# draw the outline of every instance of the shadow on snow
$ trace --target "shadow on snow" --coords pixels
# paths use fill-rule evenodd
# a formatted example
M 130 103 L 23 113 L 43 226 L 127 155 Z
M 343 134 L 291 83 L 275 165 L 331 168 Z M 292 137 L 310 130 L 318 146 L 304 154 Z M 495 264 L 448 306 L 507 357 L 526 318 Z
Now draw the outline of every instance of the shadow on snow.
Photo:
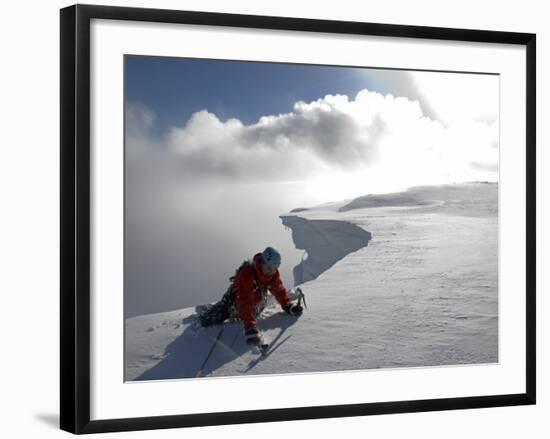
M 244 339 L 241 321 L 232 322 L 194 330 L 190 322 L 195 316 L 189 317 L 182 322 L 188 324 L 183 333 L 166 347 L 162 360 L 136 378 L 135 381 L 187 378 L 196 377 L 198 372 L 202 368 L 201 376 L 207 376 L 227 364 L 236 360 L 243 364 L 240 374 L 245 374 L 252 370 L 261 361 L 266 358 L 281 345 L 289 339 L 290 335 L 281 340 L 283 333 L 297 321 L 297 317 L 288 316 L 282 312 L 258 319 L 258 326 L 261 331 L 268 334 L 268 340 L 270 344 L 269 351 L 263 356 L 258 355 L 248 362 L 248 357 L 240 359 L 246 354 L 251 353 L 251 347 L 247 345 Z M 207 361 L 203 364 L 215 342 L 216 345 Z M 222 328 L 223 330 L 218 340 L 216 339 Z M 278 329 L 278 334 L 271 334 Z

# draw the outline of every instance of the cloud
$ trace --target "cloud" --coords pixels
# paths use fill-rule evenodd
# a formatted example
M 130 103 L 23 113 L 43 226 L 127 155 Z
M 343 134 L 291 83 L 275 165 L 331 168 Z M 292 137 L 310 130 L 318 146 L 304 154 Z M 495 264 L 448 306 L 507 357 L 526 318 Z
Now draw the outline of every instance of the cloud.
M 471 167 L 476 170 L 486 171 L 493 172 L 498 172 L 499 166 L 498 168 L 498 164 L 492 163 L 486 163 L 473 161 L 469 163 Z
M 424 115 L 434 120 L 440 120 L 438 113 L 432 105 L 430 101 L 419 85 L 415 76 L 418 72 L 386 69 L 366 69 L 369 80 L 386 90 L 391 90 L 391 95 L 404 97 L 412 101 L 418 102 Z
M 222 123 L 215 115 L 205 110 L 195 113 L 184 127 L 172 129 L 168 139 L 169 149 L 184 159 L 194 173 L 218 173 L 234 177 L 252 178 L 259 177 L 280 179 L 293 178 L 298 174 L 314 174 L 332 167 L 350 169 L 371 163 L 375 158 L 378 138 L 382 131 L 381 120 L 376 117 L 372 120 L 360 122 L 346 108 L 349 104 L 346 96 L 329 96 L 310 103 L 298 102 L 291 113 L 263 117 L 255 124 L 246 126 L 234 118 Z
M 494 122 L 498 117 L 499 107 L 499 76 L 492 74 L 441 72 L 392 70 L 384 69 L 368 69 L 366 73 L 367 77 L 381 88 L 385 90 L 390 90 L 394 96 L 403 96 L 412 101 L 418 101 L 422 109 L 424 115 L 434 120 L 438 120 L 446 126 L 467 120 L 472 121 L 484 121 L 490 123 Z
M 156 116 L 153 111 L 148 108 L 143 104 L 139 103 L 127 103 L 125 110 L 125 115 L 126 133 L 132 135 L 133 137 L 146 135 L 151 129 L 156 118 Z
M 499 118 L 499 77 L 495 75 L 479 74 L 432 72 L 411 72 L 412 81 L 423 101 L 432 108 L 437 118 L 447 126 L 468 121 L 484 121 L 490 124 Z
M 254 124 L 246 125 L 236 119 L 221 120 L 214 114 L 206 110 L 195 112 L 183 127 L 174 127 L 160 143 L 147 134 L 154 121 L 154 115 L 144 107 L 128 105 L 127 140 L 142 146 L 150 143 L 149 153 L 169 155 L 171 171 L 183 178 L 230 179 L 234 181 L 274 181 L 305 180 L 336 172 L 347 172 L 377 175 L 383 178 L 411 179 L 417 185 L 418 172 L 438 183 L 445 180 L 464 181 L 468 179 L 494 179 L 498 163 L 498 121 L 475 120 L 480 112 L 476 108 L 469 119 L 465 117 L 467 110 L 463 108 L 454 112 L 451 125 L 425 116 L 419 101 L 377 93 L 364 89 L 352 99 L 342 95 L 329 95 L 312 102 L 297 102 L 290 113 L 263 116 Z M 128 150 L 134 149 L 130 143 Z

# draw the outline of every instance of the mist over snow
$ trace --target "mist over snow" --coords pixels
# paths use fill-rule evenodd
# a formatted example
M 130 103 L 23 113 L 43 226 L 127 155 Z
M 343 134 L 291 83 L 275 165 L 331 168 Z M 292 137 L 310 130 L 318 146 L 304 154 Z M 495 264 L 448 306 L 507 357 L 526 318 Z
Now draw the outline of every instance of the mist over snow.
M 489 114 L 498 114 L 498 100 L 495 111 L 473 111 L 471 118 L 463 117 L 468 108 L 453 112 L 441 103 L 429 81 L 415 82 L 417 73 L 404 85 L 416 91 L 417 100 L 363 89 L 354 96 L 328 95 L 309 102 L 299 101 L 285 113 L 261 116 L 255 123 L 246 124 L 235 118 L 223 120 L 210 110 L 203 109 L 160 135 L 153 133 L 157 115 L 143 103 L 126 102 L 125 163 L 125 317 L 164 311 L 216 300 L 224 293 L 229 277 L 240 262 L 271 244 L 283 252 L 282 276 L 285 283 L 292 287 L 292 270 L 300 261 L 303 253 L 295 248 L 289 232 L 283 226 L 278 215 L 298 207 L 352 198 L 370 193 L 380 193 L 403 190 L 411 186 L 469 181 L 498 181 L 499 120 Z M 482 107 L 472 95 L 470 109 Z M 463 98 L 457 105 L 467 105 Z
M 125 381 L 141 381 L 189 378 L 376 369 L 486 364 L 499 362 L 498 247 L 498 184 L 483 182 L 417 187 L 405 192 L 362 197 L 346 202 L 330 203 L 283 214 L 283 220 L 291 229 L 295 245 L 306 250 L 309 256 L 297 266 L 295 273 L 307 298 L 307 308 L 301 317 L 286 315 L 272 297 L 258 321 L 258 326 L 270 347 L 263 357 L 253 353 L 243 337 L 242 322 L 238 321 L 202 328 L 195 328 L 195 308 L 191 307 L 126 319 Z

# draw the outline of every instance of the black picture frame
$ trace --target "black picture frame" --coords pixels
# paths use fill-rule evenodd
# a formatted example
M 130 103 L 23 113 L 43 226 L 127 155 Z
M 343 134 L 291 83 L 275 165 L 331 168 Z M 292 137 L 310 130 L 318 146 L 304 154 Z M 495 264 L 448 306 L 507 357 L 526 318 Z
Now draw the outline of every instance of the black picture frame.
M 75 434 L 261 422 L 266 422 L 352 416 L 536 404 L 536 319 L 535 310 L 536 222 L 535 154 L 536 132 L 536 34 L 352 22 L 167 10 L 81 5 L 75 5 L 60 10 L 60 74 L 61 104 L 60 119 L 61 213 L 60 230 L 61 235 L 60 336 L 60 424 L 62 429 Z M 187 414 L 120 419 L 90 420 L 90 407 L 90 185 L 90 23 L 92 19 L 120 20 L 298 31 L 316 33 L 348 34 L 471 42 L 500 43 L 525 46 L 526 50 L 526 176 L 526 322 L 525 393 L 502 395 L 323 406 L 216 413 Z

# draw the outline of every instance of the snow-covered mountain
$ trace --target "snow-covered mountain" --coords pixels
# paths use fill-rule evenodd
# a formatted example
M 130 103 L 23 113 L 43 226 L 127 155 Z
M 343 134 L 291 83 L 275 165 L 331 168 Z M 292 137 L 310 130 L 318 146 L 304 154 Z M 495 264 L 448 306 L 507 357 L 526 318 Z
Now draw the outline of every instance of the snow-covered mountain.
M 247 374 L 295 373 L 359 369 L 450 365 L 498 362 L 498 184 L 478 182 L 451 185 L 417 187 L 398 194 L 372 195 L 311 208 L 300 208 L 281 216 L 284 225 L 291 228 L 296 247 L 305 250 L 304 260 L 294 269 L 294 276 L 306 295 L 308 308 L 300 318 L 284 315 L 273 301 L 257 322 L 271 345 L 268 354 L 262 357 L 250 351 L 242 338 L 242 324 L 238 322 L 193 330 L 194 309 L 190 308 L 126 319 L 126 380 L 150 380 L 195 377 L 199 371 L 201 376 L 231 376 Z M 214 349 L 207 362 L 203 364 L 217 338 Z

